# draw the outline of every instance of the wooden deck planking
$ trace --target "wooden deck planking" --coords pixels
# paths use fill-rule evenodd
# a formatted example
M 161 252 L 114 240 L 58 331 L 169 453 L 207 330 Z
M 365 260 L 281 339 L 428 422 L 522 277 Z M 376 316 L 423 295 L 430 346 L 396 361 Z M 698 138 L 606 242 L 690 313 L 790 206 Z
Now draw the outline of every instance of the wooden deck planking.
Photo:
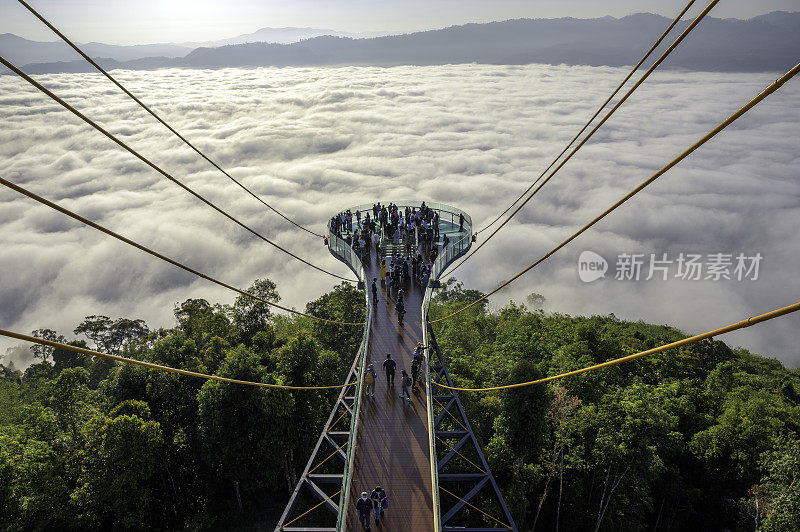
M 375 308 L 367 361 L 374 364 L 378 375 L 374 397 L 363 398 L 353 478 L 351 501 L 355 502 L 363 490 L 369 494 L 378 484 L 386 490 L 390 505 L 380 526 L 381 531 L 428 531 L 433 529 L 432 489 L 428 445 L 428 429 L 424 388 L 418 385 L 410 403 L 398 396 L 402 389 L 400 381 L 403 368 L 410 374 L 414 347 L 422 340 L 421 309 L 423 293 L 420 287 L 414 280 L 404 288 L 406 313 L 403 328 L 399 327 L 394 306 L 395 290 L 387 303 L 386 287 L 380 286 L 378 263 L 373 249 L 370 258 L 363 261 L 370 298 L 372 278 L 379 277 L 379 301 Z M 382 365 L 387 353 L 391 353 L 397 364 L 394 387 L 387 384 Z M 361 526 L 353 503 L 348 511 L 347 530 L 359 531 Z M 372 529 L 377 530 L 373 519 Z

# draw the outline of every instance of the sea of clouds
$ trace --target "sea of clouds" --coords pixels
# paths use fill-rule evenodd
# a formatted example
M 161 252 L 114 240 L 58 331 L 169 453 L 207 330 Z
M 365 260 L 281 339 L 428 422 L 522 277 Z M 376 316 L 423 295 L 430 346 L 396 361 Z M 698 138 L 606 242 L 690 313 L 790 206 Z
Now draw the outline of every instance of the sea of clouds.
M 538 176 L 625 75 L 626 69 L 537 65 L 523 66 L 454 65 L 429 67 L 172 70 L 115 73 L 119 80 L 263 199 L 319 233 L 333 213 L 352 205 L 397 199 L 422 199 L 452 204 L 470 212 L 478 228 L 485 226 Z M 535 292 L 546 296 L 545 311 L 575 314 L 600 314 L 674 325 L 689 333 L 697 333 L 798 301 L 798 263 L 800 256 L 800 189 L 797 148 L 800 144 L 800 82 L 795 80 L 565 249 L 492 298 L 495 307 Z M 169 182 L 15 76 L 1 76 L 0 89 L 0 175 L 112 229 L 243 289 L 262 276 L 276 281 L 285 304 L 298 308 L 332 288 L 337 280 L 306 267 L 259 240 Z M 487 291 L 528 265 L 653 173 L 772 82 L 779 73 L 748 74 L 669 71 L 656 73 L 496 238 L 456 273 L 467 286 Z M 151 328 L 174 325 L 173 305 L 190 297 L 231 303 L 235 295 L 146 255 L 5 188 L 0 191 L 0 327 L 26 333 L 45 326 L 68 336 L 85 315 L 144 318 Z M 330 256 L 320 240 L 284 222 L 221 175 L 99 75 L 40 75 L 45 85 L 183 181 L 280 244 L 324 268 L 349 276 L 347 268 Z M 762 253 L 758 281 L 614 280 L 614 260 L 620 253 L 668 253 L 673 259 L 680 253 Z M 788 316 L 722 338 L 796 367 L 800 364 L 797 336 L 800 316 Z M 610 261 L 607 277 L 591 283 L 580 282 L 576 261 L 583 250 L 592 250 Z M 28 349 L 2 339 L 0 351 L 22 366 Z

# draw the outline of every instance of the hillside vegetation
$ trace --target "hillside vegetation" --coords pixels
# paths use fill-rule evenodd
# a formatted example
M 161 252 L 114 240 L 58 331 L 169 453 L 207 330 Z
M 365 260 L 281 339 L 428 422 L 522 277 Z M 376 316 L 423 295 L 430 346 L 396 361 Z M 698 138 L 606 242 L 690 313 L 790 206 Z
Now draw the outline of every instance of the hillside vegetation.
M 800 375 L 776 362 L 714 340 L 546 385 L 489 393 L 460 394 L 520 530 L 800 530 Z M 0 365 L 0 530 L 212 529 L 271 528 L 278 519 L 336 398 L 337 391 L 287 391 L 225 384 L 96 359 L 66 351 L 34 347 L 38 361 L 23 372 Z M 175 306 L 176 327 L 150 331 L 142 321 L 91 315 L 75 327 L 76 345 L 190 370 L 246 380 L 297 385 L 341 384 L 361 339 L 361 328 L 320 325 L 306 318 L 274 316 L 266 305 L 240 297 L 231 305 L 215 305 L 193 298 Z M 621 321 L 613 316 L 572 317 L 511 304 L 495 312 L 478 305 L 435 327 L 436 336 L 457 385 L 477 387 L 525 381 L 586 366 L 684 337 L 672 327 Z M 313 315 L 347 321 L 363 321 L 363 293 L 344 283 L 305 307 Z M 433 301 L 431 318 L 439 317 L 481 294 L 450 280 Z M 272 281 L 260 280 L 250 290 L 275 302 L 280 298 Z M 64 341 L 58 331 L 38 330 L 37 336 Z
M 0 530 L 216 529 L 243 526 L 273 527 L 290 495 L 337 397 L 338 391 L 288 391 L 222 383 L 114 363 L 61 350 L 35 347 L 39 361 L 21 373 L 0 365 Z M 175 306 L 176 328 L 148 331 L 143 321 L 90 316 L 74 330 L 87 338 L 90 348 L 170 366 L 250 381 L 304 386 L 342 384 L 361 339 L 361 328 L 319 325 L 304 317 L 285 318 L 272 315 L 268 306 L 240 296 L 233 305 L 211 305 L 203 299 L 191 299 Z M 306 307 L 308 314 L 351 322 L 364 320 L 364 294 L 344 283 Z M 273 282 L 257 281 L 250 290 L 273 301 L 279 299 Z M 38 335 L 59 341 L 55 331 L 40 330 Z
M 780 362 L 709 340 L 616 366 L 541 385 L 496 392 L 466 392 L 459 394 L 520 530 L 733 530 L 800 531 L 800 371 L 785 369 Z M 670 326 L 623 321 L 611 316 L 575 317 L 529 309 L 513 303 L 493 313 L 478 305 L 435 326 L 435 335 L 457 387 L 486 387 L 526 381 L 570 371 L 681 339 L 687 336 Z M 450 279 L 433 302 L 430 319 L 446 315 L 482 295 Z M 533 296 L 534 305 L 541 303 L 541 296 Z
M 670 23 L 670 18 L 648 13 L 638 13 L 620 18 L 607 17 L 588 19 L 567 18 L 547 19 L 518 19 L 484 23 L 473 23 L 432 30 L 370 38 L 352 38 L 339 35 L 321 35 L 286 44 L 273 40 L 197 48 L 181 57 L 175 57 L 175 45 L 168 45 L 162 53 L 170 57 L 143 56 L 144 47 L 114 47 L 96 44 L 94 58 L 106 69 L 151 70 L 162 68 L 303 67 L 336 66 L 372 66 L 468 64 L 521 65 L 533 63 L 602 66 L 626 66 L 634 64 L 639 56 Z M 707 17 L 692 34 L 665 62 L 663 68 L 728 72 L 755 72 L 786 71 L 795 64 L 800 48 L 800 12 L 773 12 L 746 20 Z M 84 61 L 43 58 L 55 56 L 62 46 L 57 43 L 34 43 L 12 35 L 0 36 L 0 45 L 5 45 L 10 58 L 32 61 L 23 68 L 28 74 L 94 72 L 93 67 Z M 677 35 L 688 27 L 690 20 L 683 20 L 677 24 L 673 34 L 655 51 L 659 55 Z M 153 45 L 153 51 L 165 45 Z M 39 60 L 30 60 L 35 53 Z M 132 54 L 136 54 L 134 59 L 126 60 Z

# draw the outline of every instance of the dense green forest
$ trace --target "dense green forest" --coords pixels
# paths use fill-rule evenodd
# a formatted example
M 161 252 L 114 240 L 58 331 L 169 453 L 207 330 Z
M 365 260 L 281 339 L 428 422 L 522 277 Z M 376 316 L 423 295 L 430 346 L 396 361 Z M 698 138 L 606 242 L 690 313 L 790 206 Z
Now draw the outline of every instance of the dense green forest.
M 544 385 L 499 392 L 460 394 L 520 530 L 800 530 L 800 372 L 785 369 L 780 363 L 716 341 L 707 341 L 630 363 Z M 51 530 L 272 528 L 292 490 L 334 402 L 337 392 L 289 391 L 230 385 L 124 365 L 36 345 L 37 362 L 21 372 L 0 365 L 0 530 Z M 75 327 L 73 344 L 166 365 L 240 379 L 296 385 L 341 384 L 362 337 L 360 328 L 323 325 L 306 318 L 273 315 L 267 305 L 240 296 L 232 305 L 214 305 L 193 298 L 175 306 L 176 327 L 152 331 L 140 320 L 91 316 Z M 436 337 L 457 384 L 477 387 L 525 381 L 589 365 L 684 337 L 674 328 L 618 320 L 614 316 L 574 317 L 537 310 L 542 298 L 531 298 L 530 309 L 513 303 L 495 312 L 480 304 L 435 327 Z M 363 293 L 344 283 L 305 307 L 311 315 L 346 321 L 364 320 Z M 431 304 L 431 318 L 438 317 L 480 294 L 450 280 Z M 273 282 L 260 279 L 249 290 L 274 302 L 280 299 Z M 58 332 L 43 329 L 36 336 L 67 342 Z
M 214 529 L 244 527 L 272 528 L 296 483 L 339 391 L 288 391 L 228 384 L 124 365 L 63 350 L 35 346 L 36 363 L 21 372 L 0 365 L 0 530 Z M 305 386 L 341 384 L 363 334 L 359 328 L 322 325 L 308 318 L 274 316 L 267 305 L 241 296 L 231 305 L 212 305 L 202 299 L 191 299 L 175 306 L 176 328 L 150 331 L 142 321 L 90 315 L 73 332 L 87 339 L 70 343 L 124 356 L 243 380 Z M 310 315 L 351 322 L 364 320 L 364 293 L 345 283 L 305 307 Z M 248 290 L 272 301 L 280 300 L 273 282 L 261 279 Z M 38 330 L 35 336 L 65 341 L 56 331 Z
M 800 531 L 800 370 L 786 370 L 780 362 L 709 340 L 616 366 L 543 385 L 493 392 L 464 392 L 459 395 L 520 530 L 685 530 Z M 576 317 L 541 311 L 542 296 L 531 295 L 528 308 L 512 303 L 494 313 L 479 304 L 433 328 L 456 387 L 485 387 L 532 380 L 581 368 L 687 337 L 673 327 L 618 320 L 614 316 Z M 482 295 L 450 279 L 433 301 L 429 319 L 444 316 Z

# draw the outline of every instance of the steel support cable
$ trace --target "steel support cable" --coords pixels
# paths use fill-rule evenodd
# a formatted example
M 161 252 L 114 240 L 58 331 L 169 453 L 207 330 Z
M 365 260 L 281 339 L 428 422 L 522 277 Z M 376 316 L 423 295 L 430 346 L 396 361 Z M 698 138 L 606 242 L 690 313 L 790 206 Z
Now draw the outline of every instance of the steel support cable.
M 519 200 L 521 200 L 556 163 L 573 144 L 616 95 L 639 68 L 647 59 L 674 27 L 679 22 L 696 0 L 690 0 L 683 9 L 664 31 L 651 47 L 598 109 L 582 128 L 559 154 L 533 183 L 521 194 L 499 215 L 490 223 L 485 227 L 477 231 L 476 235 L 488 229 L 513 208 Z
M 487 294 L 445 317 L 430 321 L 430 323 L 436 323 L 451 318 L 501 290 L 545 260 L 579 236 L 631 198 L 696 150 L 768 96 L 777 90 L 800 71 L 800 62 L 789 71 L 771 84 L 755 97 L 719 125 L 653 175 L 595 218 L 535 262 Z
M 485 516 L 500 524 L 509 530 L 514 530 L 509 525 L 497 519 L 491 515 L 458 496 L 446 489 L 440 486 L 439 489 L 443 491 L 467 505 L 472 508 L 476 510 Z
M 342 490 L 341 489 L 334 494 L 327 497 L 322 501 L 305 512 L 291 521 L 279 527 L 281 531 L 293 523 L 306 515 L 320 506 L 331 500 L 335 497 L 340 494 Z M 343 511 L 340 508 L 339 511 Z
M 450 448 L 450 450 L 457 454 L 467 462 L 476 468 L 485 475 L 489 475 L 486 471 L 476 464 L 470 460 L 456 449 L 453 445 L 448 442 L 437 435 L 436 438 Z
M 355 281 L 333 273 L 313 264 L 289 251 L 266 237 L 239 220 L 165 171 L 99 125 L 23 72 L 0 55 L 0 62 L 32 85 L 101 133 L 127 151 L 146 164 L 151 168 L 182 188 L 190 194 L 238 225 L 257 237 L 303 263 L 319 271 L 339 279 L 349 282 Z
M 136 365 L 156 370 L 228 383 L 287 390 L 307 390 L 336 389 L 347 388 L 355 383 L 341 385 L 319 386 L 294 386 L 265 383 L 235 379 L 220 376 L 201 373 L 119 356 L 43 339 L 11 331 L 0 329 L 0 335 L 20 340 L 55 348 L 129 364 Z
M 438 405 L 454 419 L 464 430 L 465 431 L 469 432 L 469 431 L 459 419 L 455 417 L 445 405 L 439 401 L 434 397 L 434 399 Z
M 317 469 L 338 453 L 343 447 L 349 443 L 349 439 L 342 444 L 332 453 L 318 464 L 312 469 L 308 472 L 307 477 L 313 473 Z M 355 384 L 354 382 L 350 384 Z
M 345 322 L 325 319 L 288 308 L 260 297 L 216 279 L 138 243 L 71 211 L 5 179 L 0 176 L 0 184 L 53 209 L 136 248 L 186 271 L 237 293 L 273 307 L 298 315 L 310 318 L 331 324 L 340 325 L 364 325 L 364 322 Z
M 438 386 L 451 390 L 476 392 L 491 391 L 516 388 L 546 383 L 551 381 L 584 373 L 619 364 L 686 345 L 692 344 L 708 338 L 747 327 L 795 312 L 800 311 L 800 302 L 756 316 L 748 318 L 739 322 L 720 328 L 690 337 L 655 348 L 619 358 L 584 368 L 532 381 L 501 386 L 481 388 L 469 388 L 453 387 L 433 382 Z
M 528 196 L 486 239 L 482 241 L 480 245 L 451 270 L 451 274 L 473 256 L 519 212 L 538 192 L 581 148 L 605 123 L 630 96 L 670 54 L 720 0 L 713 0 L 690 24 L 648 69 L 644 72 L 642 76 L 598 123 L 539 185 Z M 530 186 L 529 191 L 540 180 L 544 173 Z
M 331 424 L 329 428 L 329 429 L 325 432 L 330 433 L 337 424 L 343 417 L 349 413 L 345 408 L 345 411 Z
M 17 0 L 22 5 L 95 68 L 159 122 L 199 155 L 251 196 L 285 220 L 299 228 L 315 236 L 322 238 L 324 235 L 318 234 L 295 222 L 267 203 L 236 179 L 166 122 L 150 108 L 142 102 L 76 45 L 24 0 Z

